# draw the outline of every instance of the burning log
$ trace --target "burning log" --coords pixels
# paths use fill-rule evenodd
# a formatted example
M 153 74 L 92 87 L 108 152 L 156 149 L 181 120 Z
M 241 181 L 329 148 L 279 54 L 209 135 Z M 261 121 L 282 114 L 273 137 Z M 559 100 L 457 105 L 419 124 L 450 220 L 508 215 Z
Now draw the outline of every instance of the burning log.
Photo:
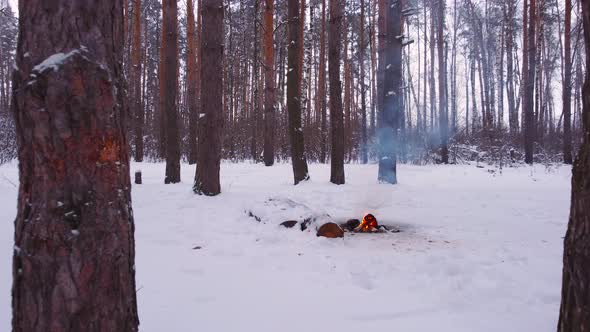
M 362 220 L 358 226 L 354 228 L 353 232 L 369 233 L 378 232 L 380 231 L 378 223 L 376 218 L 371 214 L 368 214 L 364 216 Z

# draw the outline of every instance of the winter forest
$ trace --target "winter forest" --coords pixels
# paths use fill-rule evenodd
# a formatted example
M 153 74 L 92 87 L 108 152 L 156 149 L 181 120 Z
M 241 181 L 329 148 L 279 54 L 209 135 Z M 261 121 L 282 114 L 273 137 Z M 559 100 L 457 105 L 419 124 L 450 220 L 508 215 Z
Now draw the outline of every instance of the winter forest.
M 1 331 L 301 331 L 546 331 L 574 332 L 590 330 L 590 54 L 590 0 L 0 0 L 0 220 L 0 327 Z

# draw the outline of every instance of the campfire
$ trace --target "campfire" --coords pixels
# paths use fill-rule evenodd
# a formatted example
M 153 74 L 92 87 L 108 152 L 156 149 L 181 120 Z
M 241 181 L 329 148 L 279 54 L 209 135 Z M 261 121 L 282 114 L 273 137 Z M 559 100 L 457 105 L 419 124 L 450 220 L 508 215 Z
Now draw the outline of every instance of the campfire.
M 356 232 L 367 233 L 378 232 L 379 230 L 379 226 L 376 218 L 371 214 L 368 214 L 363 217 L 362 221 L 360 221 L 359 225 L 355 227 L 353 231 Z
M 392 232 L 391 229 L 383 225 L 379 225 L 376 218 L 373 214 L 366 214 L 361 220 L 357 219 L 349 219 L 346 223 L 340 224 L 343 230 L 354 233 L 377 233 Z

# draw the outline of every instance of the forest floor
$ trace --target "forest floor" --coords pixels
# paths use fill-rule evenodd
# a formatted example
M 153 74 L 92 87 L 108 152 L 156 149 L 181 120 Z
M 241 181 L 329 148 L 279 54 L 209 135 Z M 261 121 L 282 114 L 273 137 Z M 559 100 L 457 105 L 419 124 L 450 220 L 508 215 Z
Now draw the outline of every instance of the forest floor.
M 222 195 L 213 198 L 196 196 L 191 191 L 194 167 L 183 164 L 183 182 L 176 185 L 163 185 L 165 164 L 132 164 L 132 171 L 142 169 L 144 185 L 134 185 L 132 193 L 136 227 L 136 257 L 140 328 L 142 332 L 241 331 L 356 331 L 388 332 L 438 331 L 461 332 L 500 331 L 539 332 L 555 330 L 560 299 L 562 246 L 569 211 L 570 167 L 548 169 L 543 166 L 498 169 L 469 166 L 399 166 L 399 185 L 393 186 L 376 184 L 376 165 L 346 165 L 347 185 L 336 186 L 329 183 L 329 165 L 310 165 L 312 180 L 297 187 L 292 186 L 291 166 L 283 164 L 270 168 L 252 164 L 222 164 Z M 10 297 L 13 233 L 18 177 L 17 164 L 0 166 L 0 262 L 0 327 L 0 331 L 10 331 Z M 344 239 L 317 238 L 314 231 L 281 228 L 278 223 L 310 213 L 320 215 L 328 214 L 337 221 L 360 217 L 367 212 L 373 213 L 381 223 L 399 228 L 401 233 L 346 235 Z M 248 210 L 262 218 L 261 223 L 248 216 Z

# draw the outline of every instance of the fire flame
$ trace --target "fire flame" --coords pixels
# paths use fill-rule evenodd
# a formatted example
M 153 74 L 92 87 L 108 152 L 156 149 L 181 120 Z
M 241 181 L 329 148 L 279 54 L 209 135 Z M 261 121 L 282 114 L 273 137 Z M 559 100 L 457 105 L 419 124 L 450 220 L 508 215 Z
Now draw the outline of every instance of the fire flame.
M 376 219 L 372 214 L 368 214 L 363 217 L 363 218 L 360 224 L 357 228 L 358 231 L 363 232 L 374 232 L 378 230 L 378 224 Z

